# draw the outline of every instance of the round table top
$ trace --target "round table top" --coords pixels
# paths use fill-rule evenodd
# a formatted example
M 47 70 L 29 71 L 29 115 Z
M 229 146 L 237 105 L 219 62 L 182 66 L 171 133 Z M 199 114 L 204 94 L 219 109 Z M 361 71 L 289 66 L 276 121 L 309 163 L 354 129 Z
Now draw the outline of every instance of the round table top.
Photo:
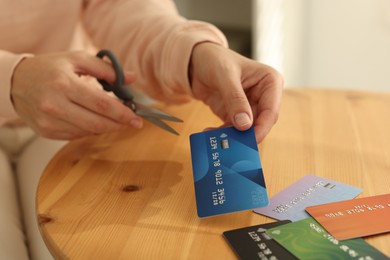
M 50 251 L 58 259 L 175 259 L 236 259 L 235 254 L 221 234 L 228 230 L 275 221 L 250 210 L 201 219 L 197 217 L 189 142 L 189 134 L 202 131 L 205 127 L 221 125 L 221 121 L 209 111 L 208 107 L 197 101 L 186 104 L 178 106 L 160 106 L 163 110 L 185 120 L 183 124 L 171 123 L 180 132 L 180 136 L 172 135 L 146 122 L 142 130 L 130 129 L 103 135 L 87 137 L 70 142 L 53 157 L 42 175 L 37 192 L 37 214 L 41 233 Z M 277 124 L 259 147 L 268 193 L 271 197 L 305 175 L 312 174 L 362 188 L 361 197 L 389 193 L 390 179 L 390 94 L 300 88 L 285 90 L 279 120 Z M 390 233 L 364 239 L 390 257 Z

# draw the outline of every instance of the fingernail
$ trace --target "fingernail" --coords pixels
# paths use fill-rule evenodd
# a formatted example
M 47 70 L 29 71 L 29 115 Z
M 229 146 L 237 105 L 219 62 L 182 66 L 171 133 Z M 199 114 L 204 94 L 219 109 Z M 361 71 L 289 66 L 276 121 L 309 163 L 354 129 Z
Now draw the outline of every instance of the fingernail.
M 142 128 L 142 121 L 139 119 L 132 119 L 130 122 L 130 124 L 134 127 L 140 129 L 138 128 Z
M 249 117 L 247 113 L 242 112 L 237 114 L 236 114 L 234 118 L 235 122 L 237 125 L 238 126 L 243 126 L 250 125 L 251 123 L 250 117 Z

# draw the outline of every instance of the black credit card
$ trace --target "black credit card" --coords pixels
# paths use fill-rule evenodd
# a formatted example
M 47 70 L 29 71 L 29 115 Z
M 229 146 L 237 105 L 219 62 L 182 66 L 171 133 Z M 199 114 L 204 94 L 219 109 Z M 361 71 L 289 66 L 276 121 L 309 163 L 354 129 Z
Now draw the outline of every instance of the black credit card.
M 293 260 L 297 259 L 296 257 L 270 237 L 269 235 L 264 232 L 268 229 L 289 223 L 292 221 L 286 220 L 281 221 L 247 227 L 242 228 L 223 232 L 224 236 L 240 259 L 245 260 L 261 259 L 264 260 L 268 259 L 271 260 L 281 259 L 286 260 L 293 259 Z

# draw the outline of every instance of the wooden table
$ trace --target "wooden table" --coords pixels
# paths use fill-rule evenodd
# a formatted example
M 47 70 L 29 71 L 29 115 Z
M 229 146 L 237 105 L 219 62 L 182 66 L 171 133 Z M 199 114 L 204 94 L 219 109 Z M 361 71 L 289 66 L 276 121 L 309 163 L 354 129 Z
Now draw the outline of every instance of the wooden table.
M 181 133 L 179 137 L 169 134 L 146 123 L 143 130 L 130 130 L 75 140 L 66 145 L 50 162 L 43 174 L 37 192 L 37 213 L 42 235 L 49 249 L 56 258 L 65 259 L 236 259 L 235 255 L 223 237 L 222 231 L 275 221 L 269 218 L 247 211 L 201 219 L 197 217 L 196 211 L 189 144 L 189 134 L 202 131 L 204 127 L 220 125 L 220 121 L 202 104 L 196 101 L 182 106 L 163 107 L 166 111 L 184 119 L 186 123 L 173 125 Z M 305 175 L 312 174 L 363 188 L 364 192 L 359 197 L 390 193 L 390 95 L 347 91 L 308 89 L 287 89 L 284 94 L 279 121 L 259 148 L 267 185 L 270 197 Z M 365 239 L 390 257 L 390 234 L 382 234 Z

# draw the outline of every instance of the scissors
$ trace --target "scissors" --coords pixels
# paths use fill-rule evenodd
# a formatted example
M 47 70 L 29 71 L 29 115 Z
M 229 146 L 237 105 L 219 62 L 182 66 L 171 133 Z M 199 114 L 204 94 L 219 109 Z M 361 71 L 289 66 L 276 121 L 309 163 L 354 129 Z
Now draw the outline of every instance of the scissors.
M 120 64 L 118 60 L 114 54 L 109 50 L 100 50 L 96 56 L 102 59 L 106 56 L 110 60 L 114 69 L 116 76 L 115 82 L 112 85 L 104 80 L 97 80 L 102 85 L 104 90 L 109 92 L 112 91 L 118 98 L 122 100 L 124 105 L 128 107 L 138 115 L 154 124 L 159 127 L 165 130 L 174 134 L 179 135 L 179 133 L 163 121 L 161 120 L 166 120 L 176 122 L 184 122 L 180 118 L 170 115 L 155 108 L 150 107 L 141 104 L 134 101 L 134 97 L 130 92 L 128 87 L 124 86 L 124 73 Z

